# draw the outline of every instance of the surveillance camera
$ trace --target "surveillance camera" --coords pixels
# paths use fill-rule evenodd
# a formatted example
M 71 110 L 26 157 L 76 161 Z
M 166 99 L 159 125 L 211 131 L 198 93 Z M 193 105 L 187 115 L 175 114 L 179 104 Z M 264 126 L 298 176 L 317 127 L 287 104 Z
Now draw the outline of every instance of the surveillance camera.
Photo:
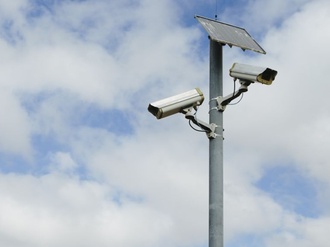
M 256 82 L 260 82 L 260 83 L 269 85 L 272 84 L 273 80 L 274 80 L 276 75 L 277 75 L 277 71 L 267 68 L 258 67 L 244 64 L 234 63 L 231 69 L 230 70 L 230 76 L 238 79 L 242 81 Z
M 159 119 L 172 115 L 176 113 L 181 112 L 186 109 L 198 106 L 202 104 L 204 99 L 204 96 L 202 92 L 199 88 L 195 88 L 194 90 L 191 90 L 184 93 L 160 100 L 153 103 L 149 104 L 148 109 L 148 111 L 154 115 L 158 119 Z

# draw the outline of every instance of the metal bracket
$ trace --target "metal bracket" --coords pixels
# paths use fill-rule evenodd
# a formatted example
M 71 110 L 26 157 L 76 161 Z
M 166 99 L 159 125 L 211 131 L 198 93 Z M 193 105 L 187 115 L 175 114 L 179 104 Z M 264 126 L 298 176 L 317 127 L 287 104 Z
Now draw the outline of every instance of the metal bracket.
M 222 112 L 223 112 L 228 104 L 234 99 L 238 97 L 243 93 L 248 91 L 248 86 L 252 83 L 249 81 L 240 81 L 241 85 L 239 89 L 233 93 L 226 96 L 225 97 L 219 96 L 216 98 L 217 102 L 217 109 Z
M 194 124 L 198 126 L 205 131 L 206 134 L 209 139 L 214 139 L 218 136 L 215 132 L 215 131 L 218 126 L 217 125 L 213 123 L 209 124 L 201 120 L 197 119 L 195 113 L 192 112 L 193 107 L 190 108 L 182 110 L 183 111 L 181 112 L 185 114 L 185 118 L 192 121 Z
M 210 139 L 214 139 L 219 135 L 215 133 L 215 130 L 218 126 L 216 124 L 212 123 L 208 125 L 210 126 L 209 127 L 211 131 L 210 132 L 206 132 L 207 137 Z

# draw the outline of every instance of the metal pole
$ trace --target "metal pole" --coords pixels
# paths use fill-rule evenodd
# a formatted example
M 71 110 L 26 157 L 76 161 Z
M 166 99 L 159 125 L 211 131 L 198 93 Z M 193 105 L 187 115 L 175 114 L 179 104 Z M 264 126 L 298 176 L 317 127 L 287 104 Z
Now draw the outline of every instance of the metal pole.
M 216 131 L 216 138 L 210 139 L 209 144 L 209 247 L 223 247 L 224 243 L 223 236 L 223 113 L 216 109 L 217 103 L 215 99 L 219 96 L 222 96 L 223 86 L 223 65 L 222 44 L 221 44 L 210 39 L 210 111 L 209 116 L 210 124 L 213 123 L 217 125 Z

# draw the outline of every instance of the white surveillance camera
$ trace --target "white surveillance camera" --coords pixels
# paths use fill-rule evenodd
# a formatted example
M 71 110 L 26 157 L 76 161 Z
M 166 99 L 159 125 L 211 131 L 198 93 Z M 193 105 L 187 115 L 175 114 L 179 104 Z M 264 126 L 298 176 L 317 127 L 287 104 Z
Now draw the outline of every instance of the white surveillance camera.
M 201 105 L 203 103 L 204 97 L 204 96 L 202 92 L 199 88 L 195 88 L 195 89 L 188 91 L 184 93 L 160 100 L 153 103 L 149 104 L 148 109 L 148 111 L 154 115 L 158 119 L 159 119 L 175 114 L 179 112 L 183 112 L 183 110 Z
M 267 68 L 258 67 L 244 64 L 234 63 L 231 69 L 230 70 L 230 76 L 234 78 L 236 78 L 242 81 L 254 82 L 258 82 L 264 84 L 271 85 L 277 74 L 277 71 Z

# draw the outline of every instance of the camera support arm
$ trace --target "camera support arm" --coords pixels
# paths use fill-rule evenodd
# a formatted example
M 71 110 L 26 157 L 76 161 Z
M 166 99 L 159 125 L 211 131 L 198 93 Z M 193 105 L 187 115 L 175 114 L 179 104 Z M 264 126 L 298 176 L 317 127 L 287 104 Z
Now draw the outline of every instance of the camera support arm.
M 244 81 L 240 80 L 240 83 L 241 85 L 239 89 L 233 93 L 226 96 L 225 97 L 219 96 L 216 99 L 218 104 L 216 109 L 222 112 L 223 112 L 228 104 L 233 100 L 238 97 L 243 93 L 248 91 L 248 86 L 253 82 L 249 81 Z
M 215 132 L 216 127 L 218 127 L 217 125 L 213 123 L 209 124 L 201 120 L 197 119 L 196 115 L 192 111 L 193 107 L 185 109 L 184 110 L 183 108 L 182 113 L 185 114 L 185 118 L 192 121 L 192 122 L 203 130 L 204 130 L 207 135 L 208 139 L 212 139 L 216 138 L 217 134 Z

